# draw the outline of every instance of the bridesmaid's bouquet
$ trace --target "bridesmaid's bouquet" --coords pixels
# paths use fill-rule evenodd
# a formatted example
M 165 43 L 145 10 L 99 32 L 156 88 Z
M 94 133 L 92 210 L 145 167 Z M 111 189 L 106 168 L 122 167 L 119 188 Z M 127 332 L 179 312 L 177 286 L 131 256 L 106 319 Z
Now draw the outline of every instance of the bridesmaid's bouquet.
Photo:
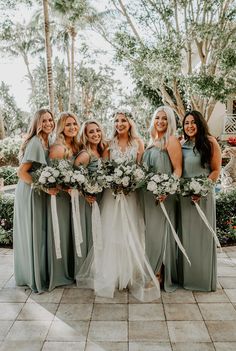
M 102 192 L 103 190 L 106 186 L 106 171 L 102 162 L 99 159 L 98 164 L 98 168 L 97 166 L 96 170 L 92 170 L 86 169 L 86 175 L 84 183 L 82 185 L 82 191 L 84 195 L 95 195 Z
M 146 186 L 148 190 L 152 192 L 156 197 L 162 196 L 166 196 L 170 194 L 174 194 L 178 192 L 179 191 L 180 181 L 178 177 L 172 174 L 170 175 L 163 173 L 158 173 L 154 175 L 151 173 L 148 178 Z
M 115 160 L 111 160 L 106 162 L 104 167 L 106 174 L 105 178 L 106 188 L 112 189 L 114 197 L 121 193 L 126 195 L 135 190 L 145 185 L 146 177 L 146 173 L 144 167 L 139 165 L 133 161 L 131 161 L 120 159 Z
M 198 176 L 200 177 L 186 178 L 182 178 L 180 182 L 180 192 L 182 196 L 190 196 L 194 195 L 205 196 L 212 190 L 214 186 L 214 182 L 210 179 L 205 176 Z
M 35 189 L 40 191 L 45 189 L 54 188 L 57 186 L 60 173 L 58 169 L 54 167 L 50 166 L 43 166 L 39 168 L 39 169 L 32 173 L 32 177 L 33 181 L 32 186 Z

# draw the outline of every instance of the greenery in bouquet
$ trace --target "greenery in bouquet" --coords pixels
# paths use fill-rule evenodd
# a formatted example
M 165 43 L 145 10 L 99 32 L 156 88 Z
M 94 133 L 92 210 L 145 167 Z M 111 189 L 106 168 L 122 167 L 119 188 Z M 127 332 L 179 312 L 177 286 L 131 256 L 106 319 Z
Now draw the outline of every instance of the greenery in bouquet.
M 180 179 L 176 176 L 173 174 L 169 175 L 164 173 L 160 173 L 152 174 L 154 173 L 149 173 L 147 180 L 146 185 L 147 190 L 153 193 L 157 199 L 160 196 L 167 196 L 170 194 L 174 194 L 178 192 L 179 192 Z
M 87 168 L 87 174 L 85 178 L 85 182 L 83 184 L 82 191 L 84 195 L 95 195 L 102 192 L 105 187 L 106 187 L 107 181 L 106 179 L 107 175 L 107 171 L 105 167 L 105 163 L 104 163 L 99 160 L 98 165 L 96 169 L 91 169 Z
M 146 170 L 143 166 L 139 165 L 133 161 L 131 161 L 120 159 L 112 160 L 106 162 L 104 166 L 106 175 L 105 177 L 106 185 L 105 187 L 112 189 L 114 197 L 115 196 L 120 193 L 122 193 L 126 195 L 135 190 L 145 185 L 146 177 Z
M 202 176 L 190 178 L 181 178 L 180 183 L 180 192 L 182 196 L 190 196 L 194 195 L 205 196 L 212 190 L 214 186 L 214 182 L 210 179 L 203 175 Z

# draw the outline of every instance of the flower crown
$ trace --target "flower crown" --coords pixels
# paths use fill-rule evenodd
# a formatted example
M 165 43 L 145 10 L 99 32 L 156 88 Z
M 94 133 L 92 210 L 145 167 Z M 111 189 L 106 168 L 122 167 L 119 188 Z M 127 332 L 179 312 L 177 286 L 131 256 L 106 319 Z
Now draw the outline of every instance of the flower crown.
M 118 115 L 116 114 L 122 114 L 126 117 L 134 121 L 134 117 L 130 111 L 123 109 L 119 109 L 117 110 L 112 114 L 112 118 L 114 118 Z

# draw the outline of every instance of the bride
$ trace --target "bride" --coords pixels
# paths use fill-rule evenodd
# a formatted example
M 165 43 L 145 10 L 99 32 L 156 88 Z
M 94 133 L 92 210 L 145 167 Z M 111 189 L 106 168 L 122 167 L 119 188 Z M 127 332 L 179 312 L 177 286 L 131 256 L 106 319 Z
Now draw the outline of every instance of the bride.
M 136 192 L 125 195 L 122 193 L 114 196 L 111 189 L 106 189 L 100 205 L 101 211 L 102 243 L 102 247 L 97 247 L 94 245 L 80 270 L 76 278 L 78 287 L 91 288 L 95 290 L 96 295 L 100 296 L 113 298 L 116 287 L 117 289 L 122 290 L 128 287 L 131 293 L 138 299 L 146 302 L 151 301 L 160 297 L 160 290 L 158 282 L 145 255 L 145 249 L 144 244 L 145 240 L 144 235 L 145 230 L 143 216 L 139 205 L 138 196 Z M 130 113 L 122 111 L 114 114 L 114 124 L 113 135 L 108 148 L 103 157 L 113 160 L 128 160 L 136 162 L 140 162 L 144 149 L 143 143 L 136 131 L 135 124 Z

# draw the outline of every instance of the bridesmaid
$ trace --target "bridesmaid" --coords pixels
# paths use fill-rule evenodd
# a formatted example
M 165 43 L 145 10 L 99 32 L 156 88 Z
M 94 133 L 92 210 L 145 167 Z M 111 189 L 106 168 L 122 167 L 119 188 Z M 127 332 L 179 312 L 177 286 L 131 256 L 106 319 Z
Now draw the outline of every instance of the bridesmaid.
M 74 165 L 75 168 L 81 165 L 88 167 L 88 169 L 92 171 L 96 171 L 98 164 L 99 159 L 101 158 L 106 148 L 106 144 L 104 134 L 101 126 L 96 120 L 93 119 L 85 121 L 81 127 L 80 134 L 80 142 L 82 150 L 80 151 L 75 160 Z M 82 231 L 83 239 L 81 246 L 82 257 L 78 257 L 75 255 L 76 259 L 75 268 L 75 277 L 79 271 L 93 244 L 92 233 L 91 215 L 92 211 L 91 204 L 97 199 L 93 196 L 86 196 L 85 198 L 81 196 L 80 199 L 80 215 Z
M 174 291 L 177 287 L 178 280 L 177 267 L 177 251 L 176 244 L 169 225 L 160 206 L 155 206 L 155 199 L 152 193 L 148 191 L 143 191 L 144 201 L 144 212 L 146 228 L 146 252 L 153 270 L 161 284 L 164 283 L 164 289 L 168 292 Z M 172 173 L 179 177 L 181 176 L 182 168 L 182 157 L 181 146 L 178 140 L 174 135 L 176 128 L 175 114 L 170 107 L 162 106 L 155 111 L 150 125 L 151 145 L 145 151 L 143 157 L 143 163 L 147 165 L 150 170 L 171 175 Z M 166 198 L 163 196 L 159 198 L 159 201 L 163 201 L 173 226 L 175 226 L 176 199 L 175 195 L 170 195 Z M 164 272 L 164 281 L 163 283 L 162 269 Z
M 71 202 L 69 193 L 66 191 L 60 190 L 57 196 L 57 210 L 60 234 L 60 241 L 62 258 L 58 259 L 56 258 L 53 234 L 51 213 L 51 209 L 49 205 L 48 236 L 48 251 L 49 273 L 50 282 L 49 286 L 49 290 L 62 285 L 72 284 L 74 281 L 74 264 L 73 241 L 72 232 L 71 209 Z M 50 153 L 49 155 L 50 159 L 65 159 L 70 160 L 73 165 L 75 156 L 78 152 L 79 148 L 78 136 L 79 128 L 79 124 L 76 115 L 70 112 L 62 112 L 59 117 L 56 132 L 56 141 L 50 148 Z
M 49 109 L 39 109 L 36 113 L 29 128 L 26 138 L 21 147 L 20 154 L 20 165 L 18 171 L 19 180 L 17 185 L 15 195 L 13 236 L 14 248 L 14 268 L 16 285 L 27 285 L 35 292 L 40 293 L 48 289 L 47 258 L 46 226 L 47 218 L 46 208 L 47 200 L 47 193 L 42 191 L 40 194 L 31 187 L 32 181 L 32 173 L 43 165 L 47 165 L 48 159 L 49 136 L 55 127 L 54 117 Z M 55 195 L 58 191 L 55 189 L 46 190 L 47 192 Z
M 217 283 L 216 246 L 212 235 L 198 214 L 195 206 L 191 205 L 191 201 L 197 201 L 199 205 L 204 212 L 211 226 L 215 228 L 216 213 L 214 193 L 210 192 L 206 197 L 200 198 L 199 196 L 185 197 L 180 197 L 181 211 L 181 234 L 183 243 L 191 263 L 191 268 L 183 257 L 182 262 L 183 286 L 185 289 L 205 291 L 215 291 Z M 221 153 L 220 148 L 215 138 L 210 135 L 207 124 L 200 112 L 196 111 L 191 111 L 186 114 L 183 121 L 183 126 L 185 142 L 182 146 L 183 154 L 183 178 L 197 177 L 201 175 L 205 175 L 215 182 L 219 176 L 221 167 Z

